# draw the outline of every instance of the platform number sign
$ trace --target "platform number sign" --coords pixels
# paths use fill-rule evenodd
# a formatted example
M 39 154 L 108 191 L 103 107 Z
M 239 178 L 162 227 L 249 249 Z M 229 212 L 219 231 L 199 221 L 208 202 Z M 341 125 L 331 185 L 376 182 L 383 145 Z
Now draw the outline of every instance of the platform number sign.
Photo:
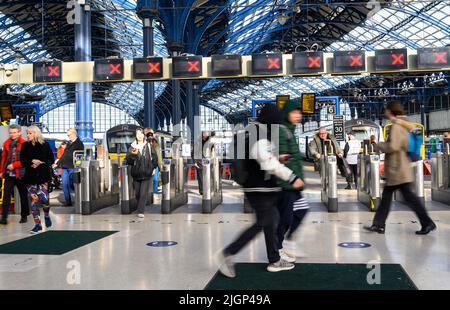
M 141 79 L 143 80 L 148 79 L 161 78 L 163 75 L 163 57 L 151 57 L 149 58 L 137 58 L 133 59 L 133 77 L 136 79 Z
M 95 80 L 105 81 L 116 80 L 122 80 L 124 75 L 124 63 L 123 59 L 114 58 L 110 59 L 101 59 L 95 60 L 94 72 L 94 76 Z
M 49 62 L 39 62 L 33 63 L 33 81 L 37 83 L 58 82 L 62 81 L 62 61 L 51 61 Z
M 343 141 L 345 140 L 344 133 L 344 122 L 343 115 L 334 115 L 333 118 L 333 133 L 337 141 Z
M 178 56 L 172 58 L 172 76 L 181 78 L 196 77 L 201 77 L 203 68 L 202 65 L 202 56 Z

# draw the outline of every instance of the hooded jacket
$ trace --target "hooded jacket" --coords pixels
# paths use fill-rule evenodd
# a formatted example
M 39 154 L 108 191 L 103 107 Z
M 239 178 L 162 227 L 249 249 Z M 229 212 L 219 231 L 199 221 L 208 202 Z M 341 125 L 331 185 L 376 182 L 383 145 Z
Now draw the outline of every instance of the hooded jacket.
M 279 154 L 288 154 L 291 156 L 285 166 L 292 170 L 295 175 L 299 177 L 303 180 L 304 178 L 303 167 L 303 163 L 301 159 L 301 155 L 300 150 L 297 139 L 295 133 L 296 125 L 289 122 L 288 117 L 289 113 L 295 110 L 300 108 L 297 102 L 289 100 L 284 106 L 283 110 L 284 116 L 283 127 L 280 128 L 279 135 Z M 294 188 L 289 182 L 284 181 L 280 181 L 280 185 L 282 186 L 283 190 L 299 190 Z
M 19 179 L 23 177 L 25 170 L 22 165 L 20 161 L 20 155 L 23 143 L 27 141 L 20 136 L 19 135 L 16 148 L 13 157 L 12 165 L 14 169 L 15 176 Z M 9 138 L 3 143 L 3 149 L 1 158 L 0 173 L 4 178 L 7 171 L 7 164 L 11 155 L 10 152 L 10 148 L 12 140 Z

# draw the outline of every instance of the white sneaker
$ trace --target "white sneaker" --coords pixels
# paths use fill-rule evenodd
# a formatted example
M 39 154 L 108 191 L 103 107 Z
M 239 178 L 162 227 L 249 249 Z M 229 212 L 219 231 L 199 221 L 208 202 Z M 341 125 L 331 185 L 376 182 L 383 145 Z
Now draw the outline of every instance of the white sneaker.
M 280 249 L 279 251 L 280 259 L 290 263 L 295 263 L 296 259 L 295 257 L 289 255 L 282 250 L 284 249 Z
M 215 255 L 214 260 L 215 258 L 215 263 L 217 264 L 220 271 L 223 275 L 230 278 L 234 278 L 236 276 L 234 266 L 234 264 L 231 259 L 231 256 L 225 256 L 222 249 Z
M 281 258 L 278 262 L 269 264 L 267 267 L 267 271 L 272 272 L 277 272 L 286 270 L 290 270 L 294 268 L 295 266 L 294 264 L 286 261 L 282 259 Z
M 306 255 L 298 246 L 297 242 L 288 240 L 285 240 L 283 243 L 283 249 L 285 253 L 293 257 L 306 257 Z
M 144 214 L 140 213 L 139 215 L 138 213 L 138 218 L 143 218 L 146 216 Z

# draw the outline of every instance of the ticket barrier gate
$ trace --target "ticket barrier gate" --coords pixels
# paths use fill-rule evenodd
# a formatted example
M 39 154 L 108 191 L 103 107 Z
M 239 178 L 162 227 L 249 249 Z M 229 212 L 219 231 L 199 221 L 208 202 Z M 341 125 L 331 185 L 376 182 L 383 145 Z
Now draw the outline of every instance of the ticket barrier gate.
M 89 215 L 104 208 L 119 204 L 118 168 L 118 165 L 111 165 L 109 161 L 105 164 L 104 160 L 81 160 L 79 164 L 75 166 L 74 180 L 76 197 L 75 202 L 75 212 L 85 215 Z M 111 169 L 111 178 L 109 181 L 106 176 L 108 175 L 106 170 Z
M 125 165 L 120 168 L 121 181 L 120 190 L 120 202 L 121 214 L 130 214 L 137 210 L 137 201 L 135 195 L 133 181 L 131 174 L 131 166 Z
M 212 153 L 211 157 L 202 159 L 203 170 L 202 168 L 203 176 L 203 185 L 202 208 L 202 213 L 211 213 L 218 205 L 222 203 L 223 199 L 220 166 L 219 160 L 215 154 L 216 153 Z
M 423 159 L 418 161 L 414 162 L 413 161 L 412 166 L 414 179 L 413 184 L 412 190 L 422 202 L 422 204 L 425 204 L 424 183 Z M 401 202 L 406 203 L 406 202 L 403 196 L 400 191 L 396 191 L 395 194 L 395 200 Z
M 432 200 L 440 202 L 445 204 L 450 205 L 450 139 L 446 139 L 444 142 L 444 152 L 438 152 L 432 155 L 431 164 L 432 162 L 432 183 L 431 196 Z
M 358 201 L 368 207 L 370 211 L 376 211 L 381 203 L 380 172 L 380 158 L 378 154 L 374 154 L 372 145 L 364 144 L 364 153 L 358 155 L 358 167 L 357 196 Z M 368 153 L 369 147 L 372 148 L 372 152 Z
M 329 212 L 338 212 L 337 182 L 337 161 L 334 150 L 330 140 L 324 143 L 324 155 L 320 157 L 321 165 L 320 163 L 321 189 L 321 200 L 326 206 Z
M 185 168 L 184 159 L 180 156 L 181 144 L 174 144 L 172 145 L 173 151 L 172 153 L 173 159 L 163 159 L 163 168 L 161 173 L 162 187 L 161 214 L 168 214 L 179 207 L 188 203 L 188 194 L 186 189 L 187 171 Z

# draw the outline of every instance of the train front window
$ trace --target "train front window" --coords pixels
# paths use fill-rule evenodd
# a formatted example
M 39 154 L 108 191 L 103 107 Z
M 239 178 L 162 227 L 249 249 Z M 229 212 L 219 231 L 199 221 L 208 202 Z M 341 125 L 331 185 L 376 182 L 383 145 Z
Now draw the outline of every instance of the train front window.
M 135 135 L 134 132 L 115 132 L 117 133 L 112 133 L 107 137 L 108 141 L 108 149 L 109 153 L 126 153 L 130 147 L 133 141 L 134 143 L 135 139 Z

